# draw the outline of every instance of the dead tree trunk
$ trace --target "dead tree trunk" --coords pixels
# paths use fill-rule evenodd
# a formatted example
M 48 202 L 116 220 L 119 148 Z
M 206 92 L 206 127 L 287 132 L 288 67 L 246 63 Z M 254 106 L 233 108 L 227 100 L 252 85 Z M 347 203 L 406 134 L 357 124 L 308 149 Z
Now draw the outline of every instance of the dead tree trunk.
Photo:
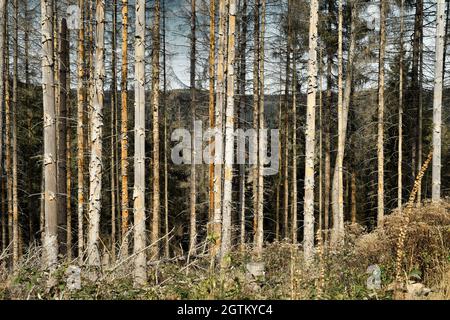
M 53 59 L 53 44 L 52 40 L 53 34 L 53 7 L 50 0 L 41 0 L 42 38 L 42 46 L 43 50 L 42 61 L 42 71 L 43 77 L 42 81 L 43 95 L 44 119 L 44 198 L 45 225 L 44 246 L 44 264 L 46 268 L 52 270 L 57 264 L 58 247 L 57 238 L 57 211 L 56 154 L 57 150 L 56 141 L 55 88 L 54 80 Z
M 93 102 L 91 132 L 91 156 L 89 166 L 89 179 L 90 183 L 89 190 L 89 209 L 88 211 L 89 217 L 87 249 L 89 266 L 96 268 L 100 266 L 100 261 L 99 242 L 101 202 L 102 180 L 103 167 L 102 154 L 103 150 L 102 146 L 103 138 L 103 117 L 104 97 L 103 90 L 105 74 L 104 59 L 104 39 L 105 17 L 104 12 L 105 4 L 104 0 L 97 0 L 96 7 L 96 46 L 94 60 L 95 58 L 95 71 L 93 88 L 94 92 L 93 97 Z
M 136 20 L 135 53 L 135 143 L 134 166 L 134 254 L 136 255 L 134 262 L 135 266 L 134 273 L 134 280 L 136 285 L 142 285 L 146 283 L 146 254 L 145 249 L 146 245 L 145 226 L 146 215 L 145 212 L 145 86 L 145 63 L 144 59 L 145 37 L 145 0 L 139 0 L 136 5 Z

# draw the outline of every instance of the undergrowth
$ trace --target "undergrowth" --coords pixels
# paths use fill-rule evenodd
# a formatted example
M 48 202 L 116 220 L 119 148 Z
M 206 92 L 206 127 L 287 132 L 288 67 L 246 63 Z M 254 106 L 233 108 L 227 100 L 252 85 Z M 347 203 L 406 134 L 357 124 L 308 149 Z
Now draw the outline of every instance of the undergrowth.
M 65 272 L 70 263 L 61 263 L 52 276 L 52 286 L 48 285 L 49 274 L 41 269 L 41 249 L 36 247 L 30 248 L 22 258 L 17 272 L 11 274 L 6 263 L 8 254 L 0 254 L 0 299 L 112 299 L 116 300 L 143 299 L 314 299 L 393 299 L 392 283 L 395 279 L 396 240 L 403 219 L 401 214 L 395 212 L 386 218 L 384 227 L 368 233 L 359 225 L 347 225 L 345 242 L 338 248 L 333 248 L 328 245 L 324 245 L 321 259 L 317 258 L 308 266 L 302 259 L 302 248 L 285 242 L 279 242 L 266 245 L 263 256 L 265 271 L 264 277 L 250 280 L 246 271 L 246 264 L 253 261 L 250 247 L 245 250 L 238 250 L 231 255 L 229 268 L 221 272 L 216 268 L 211 268 L 211 261 L 208 256 L 198 257 L 187 264 L 183 259 L 174 260 L 150 264 L 148 268 L 148 285 L 141 288 L 134 288 L 132 276 L 133 265 L 131 261 L 123 263 L 118 267 L 107 266 L 95 282 L 88 279 L 87 272 L 82 272 L 82 289 L 74 291 L 67 290 Z M 422 283 L 433 290 L 427 298 L 436 299 L 450 299 L 450 203 L 444 203 L 438 206 L 429 204 L 412 210 L 405 243 L 405 257 L 403 262 L 405 275 L 411 280 Z M 368 278 L 367 267 L 377 264 L 381 271 L 381 287 L 376 290 L 369 290 L 367 286 Z

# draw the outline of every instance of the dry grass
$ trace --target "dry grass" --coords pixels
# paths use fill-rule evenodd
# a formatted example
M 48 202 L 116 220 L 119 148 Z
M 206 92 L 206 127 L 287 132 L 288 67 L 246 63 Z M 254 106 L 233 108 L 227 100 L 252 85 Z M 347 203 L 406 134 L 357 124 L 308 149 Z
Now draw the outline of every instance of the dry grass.
M 6 263 L 8 256 L 7 251 L 0 255 L 0 299 L 393 299 L 391 285 L 395 279 L 396 259 L 396 247 L 399 230 L 403 223 L 403 217 L 396 212 L 386 217 L 385 227 L 367 234 L 360 225 L 347 225 L 345 242 L 342 247 L 332 251 L 325 244 L 318 250 L 316 260 L 310 268 L 304 268 L 302 248 L 285 242 L 266 244 L 263 259 L 266 269 L 265 278 L 249 281 L 246 272 L 246 264 L 252 261 L 251 248 L 234 253 L 230 258 L 230 268 L 222 273 L 210 268 L 211 260 L 207 255 L 187 261 L 181 257 L 148 265 L 148 285 L 143 288 L 134 288 L 132 278 L 132 259 L 117 261 L 115 265 L 104 268 L 98 281 L 92 282 L 86 276 L 82 278 L 82 289 L 77 291 L 68 291 L 65 282 L 65 271 L 69 264 L 62 263 L 54 275 L 56 281 L 50 289 L 46 286 L 48 274 L 40 269 L 40 259 L 41 251 L 39 247 L 31 247 L 22 259 L 19 271 L 13 275 L 9 272 Z M 450 299 L 450 203 L 446 202 L 438 206 L 427 203 L 423 207 L 412 209 L 405 239 L 405 254 L 402 263 L 406 277 L 422 283 L 433 290 L 427 299 Z M 379 265 L 382 272 L 382 286 L 380 290 L 373 291 L 366 289 L 367 267 L 373 264 Z

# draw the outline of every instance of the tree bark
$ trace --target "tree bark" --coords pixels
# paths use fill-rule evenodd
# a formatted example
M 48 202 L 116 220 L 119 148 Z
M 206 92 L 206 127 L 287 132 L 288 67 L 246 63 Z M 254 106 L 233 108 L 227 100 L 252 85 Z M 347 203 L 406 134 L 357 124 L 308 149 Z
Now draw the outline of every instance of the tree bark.
M 378 182 L 377 195 L 378 199 L 377 216 L 377 226 L 383 226 L 384 214 L 384 108 L 385 104 L 384 100 L 385 78 L 385 67 L 386 35 L 386 17 L 387 5 L 386 1 L 381 1 L 380 10 L 380 44 L 378 86 L 378 132 L 377 149 L 378 171 Z
M 214 129 L 215 125 L 215 92 L 214 94 L 215 86 L 215 16 L 216 12 L 215 7 L 215 1 L 210 1 L 209 14 L 210 14 L 209 37 L 209 121 L 210 129 Z M 209 223 L 213 222 L 214 212 L 214 183 L 215 179 L 214 172 L 215 172 L 214 163 L 209 164 L 209 220 L 208 218 Z M 213 138 L 209 141 L 211 145 L 214 140 Z M 212 158 L 215 154 L 211 154 Z
M 129 232 L 129 214 L 128 207 L 129 209 L 128 188 L 128 107 L 127 103 L 128 97 L 128 0 L 122 0 L 122 54 L 121 87 L 121 215 L 122 221 L 121 230 L 122 236 L 121 254 L 122 258 L 126 258 L 128 256 Z
M 403 174 L 402 164 L 403 160 L 403 101 L 404 79 L 404 75 L 403 71 L 404 65 L 404 45 L 403 41 L 404 31 L 404 0 L 401 0 L 400 11 L 400 50 L 399 73 L 399 99 L 398 122 L 398 165 L 397 169 L 398 177 L 398 185 L 397 206 L 399 211 L 403 210 L 402 209 Z
M 338 152 L 335 165 L 332 186 L 332 203 L 333 219 L 332 242 L 336 244 L 338 242 L 344 237 L 344 213 L 343 194 L 344 190 L 343 181 L 343 164 L 345 153 L 345 145 L 348 122 L 348 117 L 352 87 L 353 71 L 353 64 L 355 55 L 356 39 L 356 27 L 357 11 L 352 1 L 352 10 L 350 43 L 345 84 L 345 88 L 343 88 L 343 70 L 342 51 L 340 54 L 341 59 L 340 60 L 340 82 L 338 85 L 339 90 L 338 112 L 341 121 L 338 124 Z M 342 25 L 342 8 L 340 9 L 341 15 L 340 20 Z M 340 35 L 340 42 L 344 41 Z
M 246 125 L 246 76 L 247 68 L 246 70 L 247 30 L 248 32 L 247 0 L 243 0 L 240 14 L 239 50 L 239 108 L 240 112 L 239 123 L 240 128 L 244 129 Z M 246 239 L 246 164 L 239 164 L 239 207 L 240 229 L 240 239 L 241 249 L 244 251 Z
M 153 186 L 152 209 L 152 224 L 151 241 L 152 245 L 151 250 L 151 258 L 157 260 L 159 257 L 159 245 L 158 241 L 160 232 L 160 179 L 159 142 L 159 98 L 160 76 L 159 66 L 160 60 L 160 0 L 155 0 L 154 15 L 154 20 L 152 32 L 152 41 L 153 45 L 152 56 L 152 98 L 153 132 Z
M 264 166 L 264 160 L 266 155 L 264 154 L 265 146 L 267 143 L 267 138 L 264 134 L 265 130 L 265 117 L 264 112 L 265 107 L 264 100 L 265 102 L 264 73 L 265 68 L 264 65 L 265 52 L 264 45 L 265 47 L 266 4 L 266 0 L 261 0 L 261 24 L 260 39 L 259 62 L 259 103 L 258 126 L 258 154 L 258 201 L 257 220 L 258 218 L 256 233 L 257 231 L 256 256 L 261 260 L 264 241 Z
M 116 214 L 117 208 L 116 204 L 119 199 L 116 199 L 116 185 L 118 185 L 118 181 L 116 181 L 116 142 L 117 136 L 116 132 L 117 106 L 117 74 L 116 76 L 117 68 L 117 56 L 116 52 L 117 30 L 117 0 L 113 0 L 112 7 L 112 42 L 111 73 L 112 77 L 111 86 L 111 115 L 110 142 L 111 146 L 110 165 L 111 193 L 111 251 L 112 261 L 115 262 L 116 258 Z
M 256 150 L 255 155 L 256 157 L 255 162 L 252 167 L 252 179 L 253 201 L 253 211 L 254 215 L 253 224 L 254 241 L 255 247 L 258 242 L 258 212 L 259 180 L 258 176 L 259 174 L 259 134 L 259 104 L 260 98 L 259 73 L 260 51 L 260 10 L 261 0 L 255 0 L 254 9 L 254 50 L 253 73 L 253 129 L 256 134 L 253 138 L 252 144 L 255 146 Z
M 18 23 L 19 13 L 18 0 L 14 0 L 13 6 L 14 8 L 14 26 L 13 49 L 13 93 L 12 116 L 12 129 L 11 127 L 12 135 L 12 182 L 13 228 L 13 270 L 17 270 L 18 262 L 19 258 L 20 242 L 19 219 L 18 189 L 17 162 L 17 123 L 18 101 L 18 28 L 19 30 Z
M 318 0 L 312 0 L 310 6 L 309 41 L 308 77 L 308 91 L 306 117 L 306 124 L 305 169 L 305 187 L 304 210 L 304 232 L 303 243 L 305 262 L 310 263 L 313 257 L 314 243 L 314 171 L 315 149 L 315 123 L 317 80 L 317 41 L 318 36 L 317 32 L 318 18 Z
M 103 124 L 103 118 L 104 96 L 103 89 L 105 76 L 104 57 L 104 39 L 105 17 L 104 12 L 105 4 L 105 0 L 97 0 L 96 5 L 96 44 L 94 60 L 95 60 L 95 69 L 93 89 L 93 104 L 91 122 L 91 156 L 89 166 L 89 179 L 90 183 L 89 190 L 89 228 L 87 245 L 88 261 L 89 266 L 97 268 L 100 266 L 99 237 L 100 227 L 101 200 L 102 182 L 103 164 L 102 160 Z
M 192 135 L 191 150 L 190 183 L 190 225 L 189 234 L 190 238 L 189 245 L 189 251 L 191 255 L 195 255 L 197 238 L 197 230 L 196 226 L 197 222 L 196 205 L 196 198 L 197 194 L 196 185 L 196 134 Z M 191 0 L 191 33 L 190 38 L 191 43 L 190 54 L 190 89 L 191 101 L 192 123 L 192 128 L 195 129 L 196 113 L 196 61 L 196 0 Z
M 63 255 L 67 250 L 67 199 L 67 168 L 68 164 L 66 159 L 67 155 L 67 125 L 68 115 L 67 117 L 68 95 L 70 84 L 68 81 L 70 62 L 69 49 L 69 36 L 67 28 L 67 23 L 66 19 L 62 19 L 61 22 L 59 36 L 59 58 L 60 62 L 59 67 L 59 92 L 58 137 L 58 174 L 57 178 L 58 186 L 58 241 L 60 244 L 60 250 Z
M 225 151 L 224 174 L 223 207 L 222 237 L 221 248 L 221 267 L 227 267 L 226 259 L 231 249 L 231 225 L 232 203 L 232 190 L 233 172 L 234 150 L 234 123 L 235 119 L 234 112 L 235 104 L 234 100 L 235 88 L 235 74 L 234 70 L 235 58 L 235 36 L 236 14 L 236 0 L 229 0 L 228 29 L 227 65 L 227 99 L 226 110 L 225 133 Z
M 134 248 L 135 259 L 134 280 L 136 285 L 141 285 L 145 284 L 147 279 L 146 272 L 146 254 L 145 249 L 146 245 L 145 226 L 146 215 L 145 212 L 145 62 L 144 58 L 145 42 L 145 0 L 138 0 L 136 4 L 136 20 L 135 53 L 135 138 L 134 171 Z
M 226 0 L 219 0 L 219 26 L 218 47 L 217 70 L 217 81 L 215 115 L 216 131 L 215 142 L 214 165 L 214 215 L 212 229 L 212 236 L 214 243 L 210 253 L 214 256 L 220 251 L 222 238 L 222 192 L 223 148 L 223 116 L 224 106 L 226 102 L 225 89 L 225 66 L 226 40 L 226 25 L 227 21 Z
M 170 258 L 170 247 L 169 224 L 169 203 L 168 199 L 169 195 L 168 188 L 168 155 L 167 157 L 168 149 L 168 134 L 167 115 L 168 111 L 167 96 L 167 83 L 166 60 L 166 9 L 165 5 L 167 0 L 163 0 L 162 18 L 163 24 L 162 28 L 163 30 L 162 38 L 163 52 L 163 96 L 164 124 L 164 203 L 165 231 L 165 235 L 164 250 L 166 258 Z
M 85 57 L 84 50 L 84 0 L 79 0 L 78 4 L 80 8 L 80 28 L 78 32 L 77 73 L 78 73 L 77 86 L 77 208 L 78 230 L 78 255 L 79 263 L 83 265 L 84 241 L 83 223 L 84 215 L 84 147 L 84 134 L 85 136 L 84 114 L 86 91 L 85 92 L 84 81 L 85 74 L 84 67 L 84 61 Z
M 43 96 L 44 118 L 44 200 L 45 224 L 44 247 L 44 266 L 48 269 L 53 270 L 57 263 L 58 248 L 57 237 L 57 205 L 56 160 L 56 132 L 55 97 L 55 89 L 53 63 L 53 45 L 52 41 L 53 33 L 53 8 L 51 0 L 41 0 L 42 50 L 43 48 L 42 63 L 42 72 L 43 76 L 42 80 Z
M 442 112 L 443 70 L 444 35 L 445 29 L 445 24 L 444 17 L 445 7 L 443 1 L 437 1 L 436 38 L 436 48 L 435 71 L 434 87 L 433 110 L 433 152 L 432 175 L 432 201 L 435 203 L 439 202 L 441 198 L 441 152 Z

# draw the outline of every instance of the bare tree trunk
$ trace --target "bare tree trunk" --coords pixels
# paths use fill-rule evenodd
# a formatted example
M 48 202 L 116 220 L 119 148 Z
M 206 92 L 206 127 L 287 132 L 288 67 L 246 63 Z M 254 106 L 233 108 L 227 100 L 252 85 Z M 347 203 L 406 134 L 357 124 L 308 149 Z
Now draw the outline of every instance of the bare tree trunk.
M 84 133 L 84 113 L 86 92 L 84 86 L 84 79 L 85 75 L 84 68 L 84 61 L 85 57 L 84 50 L 84 0 L 79 0 L 78 4 L 80 8 L 80 28 L 78 32 L 77 73 L 78 73 L 77 86 L 77 208 L 78 230 L 78 259 L 80 264 L 83 264 L 84 241 L 83 224 L 84 214 Z
M 322 85 L 323 77 L 323 51 L 321 46 L 319 52 L 318 72 L 319 94 L 319 188 L 318 192 L 319 198 L 319 216 L 318 214 L 319 220 L 318 222 L 320 233 L 323 229 L 323 89 Z M 322 232 L 321 236 L 322 238 Z
M 235 87 L 235 74 L 234 70 L 235 58 L 235 37 L 236 15 L 236 0 L 229 0 L 228 29 L 227 67 L 227 99 L 226 110 L 225 133 L 225 152 L 224 175 L 223 206 L 222 238 L 221 247 L 221 267 L 227 267 L 226 256 L 230 253 L 231 247 L 231 225 L 232 203 L 232 190 L 233 172 L 234 150 L 234 111 L 235 105 L 234 101 Z
M 73 246 L 72 213 L 72 155 L 72 128 L 71 126 L 72 114 L 71 97 L 69 93 L 69 102 L 67 105 L 67 112 L 68 116 L 67 123 L 66 146 L 67 150 L 66 161 L 67 165 L 66 186 L 67 202 L 66 200 L 67 222 L 66 221 L 67 228 L 66 242 L 67 244 L 67 260 L 72 262 Z M 67 82 L 68 87 L 70 87 L 70 80 L 68 77 Z
M 331 135 L 330 131 L 331 111 L 333 102 L 332 99 L 332 73 L 333 49 L 332 47 L 327 47 L 327 90 L 326 94 L 327 98 L 327 106 L 325 114 L 325 155 L 324 172 L 325 176 L 324 187 L 324 228 L 326 231 L 324 235 L 324 240 L 326 244 L 328 242 L 329 232 L 330 203 L 331 193 Z M 328 0 L 328 16 L 327 31 L 332 33 L 332 26 L 330 17 L 332 13 L 332 1 Z
M 341 217 L 343 221 L 344 214 L 343 195 L 343 172 L 344 150 L 345 138 L 343 114 L 344 113 L 343 98 L 343 7 L 342 0 L 339 0 L 338 5 L 338 86 L 338 141 L 336 161 L 333 180 L 332 198 L 333 218 L 332 242 L 335 244 L 343 238 L 343 229 L 341 229 Z
M 356 40 L 356 27 L 357 11 L 352 1 L 352 7 L 350 45 L 349 50 L 346 76 L 345 83 L 345 89 L 343 88 L 342 81 L 343 64 L 342 61 L 342 52 L 340 53 L 341 61 L 340 66 L 341 73 L 340 82 L 338 85 L 340 94 L 338 104 L 338 113 L 339 111 L 341 121 L 338 130 L 338 152 L 334 172 L 332 190 L 333 227 L 332 238 L 332 242 L 336 244 L 338 242 L 344 237 L 344 200 L 343 195 L 344 191 L 343 178 L 343 173 L 344 169 L 343 164 L 345 152 L 345 145 L 348 122 L 348 117 L 351 94 L 353 74 L 353 63 L 355 54 Z M 341 15 L 341 21 L 343 18 Z M 341 41 L 343 40 L 341 35 Z
M 314 247 L 314 171 L 315 149 L 315 114 L 316 102 L 317 80 L 317 40 L 318 10 L 318 0 L 312 0 L 310 6 L 309 48 L 308 71 L 308 91 L 306 117 L 306 127 L 305 168 L 305 187 L 304 210 L 304 232 L 303 243 L 305 260 L 308 264 L 312 260 Z
M 413 111 L 416 112 L 417 117 L 416 121 L 412 121 L 411 126 L 411 130 L 413 137 L 411 152 L 412 152 L 412 164 L 411 162 L 412 172 L 411 177 L 413 183 L 416 175 L 416 169 L 421 167 L 422 165 L 418 160 L 419 135 L 421 135 L 421 121 L 419 118 L 421 113 L 420 106 L 420 91 L 419 76 L 421 49 L 421 41 L 423 34 L 423 14 L 424 0 L 417 0 L 415 6 L 414 31 L 413 35 L 412 52 L 411 85 L 412 97 L 411 106 Z
M 258 212 L 259 180 L 258 176 L 259 152 L 259 112 L 260 91 L 259 81 L 260 42 L 260 10 L 261 0 L 255 0 L 254 9 L 254 47 L 253 82 L 253 129 L 256 134 L 253 138 L 252 144 L 255 146 L 256 152 L 255 151 L 256 158 L 253 165 L 252 170 L 253 207 L 254 219 L 253 223 L 254 243 L 256 247 L 258 240 Z
M 402 184 L 403 176 L 402 164 L 403 160 L 403 101 L 404 79 L 403 69 L 404 67 L 404 45 L 403 41 L 404 31 L 404 0 L 401 0 L 400 17 L 400 50 L 399 73 L 399 95 L 398 128 L 398 166 L 397 170 L 398 176 L 398 200 L 397 202 L 398 210 L 402 211 L 402 200 L 403 182 Z
M 167 114 L 168 113 L 167 106 L 167 83 L 166 60 L 166 9 L 165 5 L 167 0 L 163 0 L 162 18 L 163 22 L 163 32 L 162 36 L 163 46 L 163 100 L 164 104 L 163 108 L 164 112 L 164 201 L 165 233 L 165 238 L 164 247 L 165 257 L 168 258 L 170 257 L 170 248 L 169 225 L 169 218 L 168 185 L 168 158 L 167 154 L 168 150 L 168 142 L 167 144 L 168 137 Z
M 197 221 L 196 210 L 196 160 L 196 137 L 194 133 L 192 137 L 191 147 L 190 188 L 190 225 L 189 234 L 190 238 L 189 245 L 189 251 L 191 255 L 195 255 L 195 251 L 197 236 L 197 230 L 196 225 Z M 191 0 L 191 32 L 190 39 L 191 43 L 190 54 L 190 87 L 191 101 L 192 123 L 192 127 L 194 130 L 196 118 L 196 67 L 196 0 Z
M 289 239 L 290 235 L 289 230 L 289 136 L 290 132 L 289 127 L 289 81 L 291 73 L 290 70 L 290 57 L 292 46 L 292 5 L 291 1 L 288 1 L 288 28 L 286 54 L 286 70 L 285 93 L 285 113 L 284 118 L 285 122 L 284 127 L 284 177 L 283 181 L 284 187 L 284 194 L 283 198 L 284 202 L 283 207 L 284 212 L 283 215 L 284 232 L 283 234 L 285 239 Z
M 54 74 L 53 67 L 53 45 L 52 41 L 53 31 L 53 25 L 52 21 L 53 15 L 53 8 L 50 0 L 41 0 L 42 36 L 42 46 L 43 50 L 42 61 L 42 72 L 43 76 L 42 80 L 43 94 L 44 118 L 44 195 L 45 217 L 44 256 L 44 266 L 52 271 L 57 263 L 58 248 L 57 237 L 57 196 L 56 173 L 56 132 Z
M 247 103 L 246 94 L 246 57 L 248 21 L 247 10 L 247 0 L 243 0 L 240 15 L 239 51 L 239 111 L 240 109 L 239 125 L 242 130 L 246 125 L 246 101 Z M 240 228 L 240 240 L 241 248 L 243 251 L 245 247 L 246 231 L 246 164 L 240 164 L 239 169 L 239 206 Z
M 152 55 L 152 104 L 153 126 L 153 183 L 152 212 L 152 225 L 151 240 L 152 244 L 151 251 L 151 259 L 159 259 L 159 245 L 158 241 L 160 232 L 160 179 L 159 142 L 159 98 L 160 76 L 159 66 L 160 58 L 160 0 L 155 0 L 154 15 L 154 22 L 152 32 L 152 42 L 153 46 Z
M 443 1 L 438 1 L 437 4 L 436 39 L 436 54 L 434 87 L 433 110 L 433 155 L 432 178 L 432 200 L 435 204 L 441 200 L 441 143 L 442 121 L 441 116 L 442 111 L 443 71 L 443 62 L 445 23 L 444 19 L 445 7 Z
M 136 285 L 141 285 L 145 284 L 147 279 L 146 272 L 146 254 L 145 249 L 146 245 L 145 226 L 146 217 L 145 210 L 145 62 L 144 58 L 145 42 L 145 0 L 139 0 L 136 4 L 136 21 L 135 54 L 135 143 L 134 166 L 134 247 L 135 261 L 134 280 Z
M 385 70 L 385 66 L 386 34 L 386 17 L 387 5 L 386 1 L 382 1 L 380 7 L 380 46 L 379 63 L 378 96 L 378 134 L 377 149 L 378 171 L 378 200 L 377 221 L 377 225 L 381 227 L 383 225 L 384 215 L 384 106 Z
M 89 167 L 89 179 L 90 183 L 89 192 L 89 228 L 87 246 L 88 262 L 91 267 L 100 267 L 100 262 L 99 242 L 101 202 L 102 178 L 103 167 L 102 156 L 103 128 L 103 117 L 104 97 L 103 90 L 105 74 L 104 59 L 104 37 L 105 19 L 104 10 L 105 4 L 104 0 L 97 0 L 96 7 L 96 36 L 95 65 L 95 72 L 93 90 L 94 90 L 93 101 L 91 132 L 91 155 Z
M 264 110 L 265 106 L 264 101 L 265 101 L 264 78 L 264 63 L 265 51 L 264 47 L 265 43 L 265 38 L 266 0 L 261 0 L 261 24 L 260 39 L 259 62 L 259 96 L 258 135 L 258 154 L 258 205 L 257 216 L 258 220 L 257 225 L 257 233 L 256 254 L 259 259 L 262 259 L 262 254 L 264 239 L 264 164 L 265 155 L 264 153 L 266 142 L 266 136 L 264 136 L 265 126 L 265 121 Z
M 116 199 L 116 187 L 118 180 L 116 183 L 116 141 L 117 137 L 115 124 L 117 117 L 116 110 L 117 112 L 117 74 L 116 76 L 117 68 L 117 56 L 116 52 L 117 30 L 117 0 L 113 0 L 112 7 L 113 5 L 112 22 L 112 51 L 111 72 L 112 76 L 111 89 L 111 126 L 110 130 L 111 156 L 110 163 L 111 195 L 111 251 L 112 261 L 115 262 L 116 256 L 116 207 L 116 203 L 119 199 Z
M 417 171 L 420 172 L 422 164 L 423 154 L 423 32 L 421 34 L 420 47 L 420 51 L 419 82 L 418 115 L 418 119 L 417 132 L 418 130 L 417 139 L 417 151 L 418 167 Z M 420 208 L 422 197 L 422 187 L 420 183 L 417 192 L 417 203 Z
M 60 244 L 60 250 L 63 255 L 67 250 L 67 230 L 67 193 L 67 168 L 68 164 L 66 159 L 67 155 L 67 143 L 66 139 L 67 135 L 67 116 L 68 94 L 70 86 L 68 82 L 70 58 L 69 53 L 69 36 L 66 19 L 62 19 L 59 34 L 59 58 L 60 62 L 59 67 L 59 96 L 58 133 L 58 174 L 57 178 L 58 186 L 58 241 Z
M 12 129 L 11 127 L 12 135 L 12 190 L 13 212 L 13 270 L 17 269 L 19 257 L 20 235 L 18 199 L 17 164 L 17 126 L 18 98 L 18 23 L 19 13 L 18 0 L 14 0 L 13 6 L 14 8 L 14 16 L 13 59 L 13 94 L 12 117 Z
M 9 71 L 10 67 L 9 44 L 9 34 L 7 30 L 5 30 L 5 99 L 5 165 L 7 189 L 7 203 L 8 225 L 8 235 L 9 245 L 13 243 L 13 224 L 12 183 L 13 182 L 12 175 L 11 145 L 11 108 L 10 85 L 10 75 Z M 7 28 L 7 22 L 3 27 Z
M 354 224 L 357 222 L 356 219 L 357 211 L 356 194 L 357 190 L 356 181 L 356 172 L 352 172 L 351 177 L 351 223 Z
M 222 203 L 222 193 L 223 143 L 223 116 L 224 106 L 226 102 L 225 89 L 225 66 L 226 40 L 226 35 L 227 31 L 226 26 L 227 21 L 226 0 L 219 0 L 219 31 L 218 48 L 217 71 L 217 79 L 216 102 L 215 110 L 216 134 L 215 138 L 214 169 L 214 215 L 212 229 L 212 236 L 215 241 L 211 253 L 214 257 L 218 253 L 221 247 L 222 237 L 222 214 L 223 210 Z
M 128 108 L 127 104 L 128 96 L 128 0 L 122 0 L 122 64 L 121 87 L 121 180 L 121 212 L 122 224 L 121 229 L 122 237 L 121 254 L 122 258 L 128 257 L 128 250 L 129 237 L 128 233 L 129 225 L 129 213 L 128 209 L 129 205 L 128 192 Z
M 298 185 L 297 176 L 297 109 L 297 82 L 296 49 L 293 49 L 293 57 L 292 61 L 293 65 L 292 72 L 292 211 L 291 216 L 292 222 L 292 243 L 297 245 L 298 231 L 298 206 L 297 183 Z
M 215 7 L 215 1 L 210 1 L 209 14 L 210 14 L 209 37 L 209 121 L 210 129 L 214 129 L 215 125 L 215 96 L 214 92 L 215 88 L 215 16 L 216 12 Z M 213 222 L 214 212 L 214 184 L 215 178 L 214 174 L 215 170 L 214 162 L 209 164 L 209 213 L 208 220 L 210 224 Z M 215 140 L 211 137 L 210 146 L 213 142 Z M 211 229 L 207 231 L 211 234 Z M 212 153 L 211 157 L 215 155 Z M 211 228 L 211 225 L 208 227 Z

